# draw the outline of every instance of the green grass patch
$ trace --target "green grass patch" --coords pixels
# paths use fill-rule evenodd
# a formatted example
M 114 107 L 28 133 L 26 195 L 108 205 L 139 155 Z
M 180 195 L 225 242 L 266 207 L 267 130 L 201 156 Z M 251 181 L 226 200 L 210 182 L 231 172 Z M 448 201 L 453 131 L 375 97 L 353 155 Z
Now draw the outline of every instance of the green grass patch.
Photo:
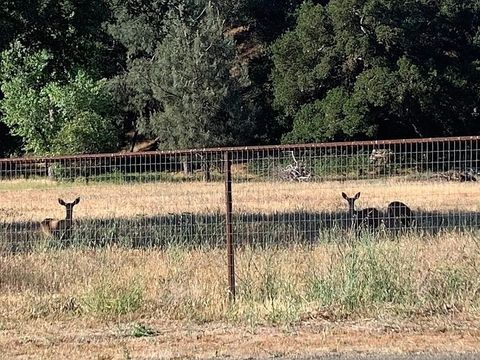
M 144 302 L 144 289 L 141 283 L 136 280 L 132 280 L 124 284 L 118 284 L 114 281 L 110 281 L 106 279 L 102 279 L 99 283 L 93 285 L 84 296 L 82 300 L 82 308 L 85 313 L 97 315 L 116 316 L 130 314 L 134 313 L 140 309 Z
M 332 254 L 329 267 L 326 273 L 320 274 L 313 273 L 309 280 L 309 286 L 307 294 L 308 298 L 316 302 L 322 307 L 330 307 L 346 314 L 356 313 L 360 314 L 367 313 L 376 307 L 409 306 L 413 300 L 414 288 L 413 282 L 414 268 L 410 258 L 403 258 L 396 243 L 378 243 L 360 240 L 360 243 L 353 243 L 339 246 L 337 251 Z

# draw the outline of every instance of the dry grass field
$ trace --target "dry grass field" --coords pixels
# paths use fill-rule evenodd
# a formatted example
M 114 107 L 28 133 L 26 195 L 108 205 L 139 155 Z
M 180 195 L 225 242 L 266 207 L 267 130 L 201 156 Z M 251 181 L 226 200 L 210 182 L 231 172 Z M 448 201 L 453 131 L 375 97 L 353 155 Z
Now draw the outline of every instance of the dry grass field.
M 0 348 L 3 359 L 137 359 L 234 359 L 311 358 L 327 354 L 334 358 L 341 353 L 359 356 L 375 353 L 385 355 L 390 354 L 447 353 L 453 357 L 455 353 L 478 353 L 480 342 L 480 321 L 457 317 L 449 320 L 419 321 L 392 325 L 383 321 L 348 321 L 337 323 L 325 320 L 310 321 L 301 325 L 283 326 L 259 326 L 255 327 L 218 323 L 198 324 L 164 320 L 159 318 L 143 319 L 141 323 L 133 321 L 116 322 L 48 320 L 34 320 L 17 327 L 5 327 L 0 336 Z M 144 328 L 151 329 L 151 333 L 140 337 L 136 332 Z
M 243 357 L 255 356 L 313 354 L 326 351 L 368 351 L 374 349 L 397 352 L 419 350 L 465 351 L 480 349 L 480 234 L 447 232 L 440 236 L 419 238 L 406 235 L 396 241 L 361 239 L 355 243 L 282 246 L 263 249 L 243 248 L 237 249 L 237 302 L 229 304 L 226 287 L 226 263 L 223 249 L 190 250 L 174 247 L 164 250 L 131 250 L 115 248 L 85 250 L 71 249 L 14 255 L 0 258 L 0 350 L 5 354 L 35 358 L 57 357 L 96 358 L 103 353 L 109 359 L 121 358 L 127 353 L 133 358 L 159 356 L 163 358 L 227 355 Z
M 142 316 L 155 315 L 169 320 L 218 321 L 226 320 L 254 325 L 260 323 L 291 323 L 306 317 L 327 317 L 333 320 L 363 317 L 407 317 L 419 315 L 463 312 L 474 315 L 480 312 L 480 234 L 447 232 L 439 236 L 426 236 L 422 238 L 406 235 L 396 241 L 360 239 L 353 243 L 284 246 L 259 249 L 245 247 L 237 249 L 236 268 L 238 279 L 238 300 L 233 306 L 228 302 L 226 278 L 226 258 L 224 249 L 206 249 L 192 250 L 175 247 L 164 250 L 134 250 L 115 248 L 82 250 L 72 249 L 13 255 L 1 257 L 0 307 L 3 321 L 24 321 L 34 318 L 58 319 L 64 317 L 90 315 L 110 317 L 129 315 Z
M 6 357 L 41 358 L 166 358 L 230 356 L 243 357 L 270 357 L 274 355 L 305 355 L 328 351 L 367 351 L 380 348 L 388 352 L 423 350 L 459 351 L 480 349 L 480 233 L 448 230 L 432 235 L 405 234 L 395 239 L 365 236 L 352 241 L 320 242 L 312 245 L 292 244 L 258 248 L 243 246 L 236 250 L 237 302 L 229 303 L 227 294 L 225 249 L 209 247 L 193 249 L 175 245 L 162 249 L 135 249 L 114 245 L 101 248 L 68 247 L 61 250 L 47 248 L 0 256 L 0 350 Z M 222 212 L 224 208 L 224 183 L 197 183 L 97 184 L 59 183 L 44 181 L 0 181 L 0 221 L 37 221 L 47 217 L 64 217 L 64 209 L 55 201 L 59 197 L 69 200 L 79 196 L 83 199 L 75 210 L 75 218 L 86 219 L 113 217 L 131 218 L 160 214 L 189 212 L 203 214 Z M 342 190 L 351 195 L 361 190 L 358 208 L 374 206 L 385 209 L 391 200 L 403 200 L 415 210 L 451 212 L 480 210 L 480 186 L 474 183 L 387 181 L 361 181 L 308 183 L 264 182 L 234 184 L 234 211 L 256 213 L 346 211 L 347 206 L 341 195 Z
M 203 214 L 224 211 L 224 184 L 219 182 L 214 183 L 194 182 L 177 183 L 115 184 L 108 183 L 92 185 L 69 183 L 58 183 L 41 180 L 0 181 L 0 218 L 7 221 L 40 220 L 46 217 L 64 217 L 64 209 L 57 204 L 57 197 L 71 200 L 79 196 L 83 199 L 75 209 L 75 218 L 128 217 L 187 212 Z M 266 213 L 297 211 L 315 212 L 322 211 L 345 211 L 347 206 L 341 195 L 342 190 L 351 196 L 359 191 L 363 194 L 356 204 L 358 208 L 374 206 L 380 208 L 385 208 L 391 200 L 402 200 L 414 209 L 420 209 L 426 211 L 480 211 L 480 186 L 476 183 L 442 182 L 413 182 L 393 180 L 325 182 L 310 183 L 268 182 L 233 183 L 234 212 Z

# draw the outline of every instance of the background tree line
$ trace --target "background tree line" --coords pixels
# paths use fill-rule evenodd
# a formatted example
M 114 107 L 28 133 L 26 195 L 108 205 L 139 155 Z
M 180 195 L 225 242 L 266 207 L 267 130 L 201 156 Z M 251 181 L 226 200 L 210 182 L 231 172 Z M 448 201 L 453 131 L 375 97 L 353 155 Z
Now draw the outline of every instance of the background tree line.
M 8 0 L 0 3 L 0 156 L 19 154 L 69 154 L 114 151 L 129 147 L 136 139 L 154 139 L 157 148 L 175 148 L 379 138 L 438 136 L 478 134 L 480 129 L 480 9 L 479 0 L 323 0 L 316 1 L 278 0 Z

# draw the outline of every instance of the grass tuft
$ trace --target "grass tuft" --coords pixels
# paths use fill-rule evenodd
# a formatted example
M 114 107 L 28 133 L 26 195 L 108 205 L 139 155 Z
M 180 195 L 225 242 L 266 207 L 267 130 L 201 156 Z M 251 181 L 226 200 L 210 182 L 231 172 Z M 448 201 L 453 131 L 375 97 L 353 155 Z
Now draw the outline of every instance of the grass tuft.
M 104 279 L 103 279 L 87 291 L 83 298 L 83 312 L 95 315 L 111 315 L 116 316 L 130 314 L 134 313 L 142 307 L 144 300 L 144 293 L 142 285 L 138 281 L 134 280 L 124 284 L 117 284 Z
M 131 332 L 131 336 L 139 338 L 140 337 L 151 337 L 157 335 L 157 332 L 153 329 L 142 323 L 135 323 L 132 327 Z

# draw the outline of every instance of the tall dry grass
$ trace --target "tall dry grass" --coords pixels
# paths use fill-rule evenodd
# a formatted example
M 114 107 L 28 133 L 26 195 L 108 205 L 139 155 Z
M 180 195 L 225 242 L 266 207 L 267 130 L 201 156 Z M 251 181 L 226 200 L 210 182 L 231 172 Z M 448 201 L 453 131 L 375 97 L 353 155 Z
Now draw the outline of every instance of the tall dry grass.
M 48 251 L 0 257 L 0 313 L 4 321 L 27 321 L 33 318 L 55 319 L 92 317 L 99 318 L 126 317 L 131 319 L 154 316 L 166 319 L 186 319 L 199 322 L 219 320 L 249 324 L 266 323 L 291 323 L 307 317 L 323 316 L 330 319 L 374 317 L 403 318 L 457 313 L 478 317 L 480 313 L 480 234 L 447 232 L 434 237 L 416 237 L 407 235 L 395 241 L 366 237 L 351 242 L 321 243 L 314 246 L 297 245 L 262 248 L 244 247 L 237 249 L 237 300 L 234 305 L 228 302 L 226 279 L 226 258 L 224 249 L 204 249 L 190 250 L 174 246 L 164 250 L 129 250 L 118 248 L 95 250 L 68 249 L 60 251 Z

